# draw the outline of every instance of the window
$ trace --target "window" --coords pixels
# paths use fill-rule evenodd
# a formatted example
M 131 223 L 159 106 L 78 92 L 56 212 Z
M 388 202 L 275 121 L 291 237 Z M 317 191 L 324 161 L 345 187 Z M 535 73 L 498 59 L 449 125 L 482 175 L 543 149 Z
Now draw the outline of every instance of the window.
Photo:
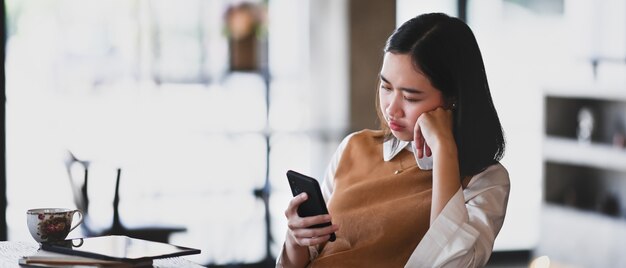
M 320 177 L 346 123 L 323 119 L 317 114 L 320 98 L 310 98 L 312 83 L 308 64 L 310 56 L 309 3 L 305 0 L 248 1 L 266 11 L 271 22 L 258 31 L 259 37 L 254 56 L 259 64 L 257 69 L 234 68 L 225 14 L 243 1 L 153 1 L 7 0 L 8 33 L 6 67 L 8 236 L 10 240 L 29 239 L 23 214 L 30 207 L 75 207 L 63 162 L 68 149 L 81 159 L 90 160 L 90 186 L 92 226 L 104 228 L 111 222 L 115 167 L 122 168 L 120 215 L 125 225 L 151 223 L 185 225 L 187 232 L 173 235 L 169 242 L 202 249 L 202 255 L 190 256 L 191 260 L 206 264 L 247 263 L 258 262 L 266 258 L 269 232 L 273 235 L 272 255 L 276 255 L 286 228 L 283 213 L 290 195 L 285 182 L 285 170 L 292 169 Z M 265 212 L 266 205 L 258 195 L 259 191 L 271 192 L 269 216 Z

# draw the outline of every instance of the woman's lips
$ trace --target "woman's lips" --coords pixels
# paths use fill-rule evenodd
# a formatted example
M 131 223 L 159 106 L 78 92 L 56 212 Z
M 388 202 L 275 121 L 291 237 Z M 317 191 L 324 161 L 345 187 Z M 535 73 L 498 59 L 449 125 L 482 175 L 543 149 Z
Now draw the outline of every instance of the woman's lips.
M 395 131 L 402 131 L 405 127 L 398 123 L 394 121 L 390 121 L 389 124 L 390 129 L 394 130 Z

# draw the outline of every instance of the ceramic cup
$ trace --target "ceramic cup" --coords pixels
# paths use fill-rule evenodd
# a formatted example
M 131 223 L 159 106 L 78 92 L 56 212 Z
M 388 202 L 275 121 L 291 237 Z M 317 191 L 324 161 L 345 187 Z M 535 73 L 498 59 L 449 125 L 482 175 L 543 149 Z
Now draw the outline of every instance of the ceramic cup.
M 80 225 L 83 221 L 83 213 L 79 210 L 75 209 L 75 210 L 64 208 L 42 208 L 38 209 L 31 209 L 27 211 L 27 222 L 30 233 L 37 242 L 54 242 L 64 240 L 70 232 Z M 75 225 L 71 225 L 76 212 L 78 214 L 79 218 Z

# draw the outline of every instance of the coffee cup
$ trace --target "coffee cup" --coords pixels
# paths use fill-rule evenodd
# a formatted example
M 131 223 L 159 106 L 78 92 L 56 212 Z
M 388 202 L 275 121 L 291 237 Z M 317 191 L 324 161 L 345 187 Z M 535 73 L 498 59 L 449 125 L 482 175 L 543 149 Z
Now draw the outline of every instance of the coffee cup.
M 30 234 L 38 242 L 57 242 L 65 239 L 70 232 L 80 225 L 83 221 L 83 212 L 75 208 L 74 210 L 65 208 L 40 208 L 38 209 L 29 209 L 27 212 L 27 222 Z M 78 222 L 72 226 L 75 212 L 79 217 Z

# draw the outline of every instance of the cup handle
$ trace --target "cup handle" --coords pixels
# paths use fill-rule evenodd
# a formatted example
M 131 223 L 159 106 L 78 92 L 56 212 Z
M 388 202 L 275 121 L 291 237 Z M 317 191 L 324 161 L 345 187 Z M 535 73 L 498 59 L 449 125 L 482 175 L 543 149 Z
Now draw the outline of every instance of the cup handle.
M 75 212 L 73 213 L 78 213 L 79 217 L 79 221 L 73 226 L 70 228 L 69 232 L 70 232 L 80 225 L 83 221 L 84 217 L 83 212 L 77 209 L 73 211 Z
M 83 237 L 78 239 L 79 243 L 78 244 L 74 244 L 74 241 L 77 239 L 73 239 L 72 242 L 72 246 L 76 248 L 77 247 L 81 247 L 83 245 L 84 241 Z

